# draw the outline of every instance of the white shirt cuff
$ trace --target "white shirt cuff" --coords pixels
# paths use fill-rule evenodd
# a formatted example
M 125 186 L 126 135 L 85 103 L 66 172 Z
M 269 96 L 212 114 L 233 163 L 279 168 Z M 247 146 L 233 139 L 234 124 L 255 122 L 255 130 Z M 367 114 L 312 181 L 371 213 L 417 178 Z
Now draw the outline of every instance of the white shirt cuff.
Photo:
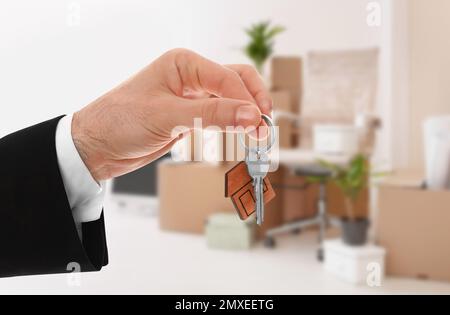
M 105 182 L 98 183 L 96 182 L 81 158 L 74 144 L 71 131 L 72 121 L 72 114 L 61 119 L 57 127 L 56 134 L 56 148 L 59 167 L 70 206 L 72 210 L 74 220 L 81 236 L 81 224 L 96 221 L 100 219 L 103 209 L 105 190 Z

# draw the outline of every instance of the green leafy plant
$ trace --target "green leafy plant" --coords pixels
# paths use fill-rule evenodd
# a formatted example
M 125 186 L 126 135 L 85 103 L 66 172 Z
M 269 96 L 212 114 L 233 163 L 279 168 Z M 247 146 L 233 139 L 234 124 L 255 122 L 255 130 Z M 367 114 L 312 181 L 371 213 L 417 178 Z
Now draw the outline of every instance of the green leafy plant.
M 253 62 L 258 71 L 262 74 L 264 66 L 266 62 L 270 57 L 273 53 L 274 49 L 274 38 L 281 33 L 285 31 L 285 28 L 281 26 L 271 26 L 271 21 L 266 21 L 268 22 L 263 22 L 252 25 L 251 27 L 245 30 L 247 34 L 250 38 L 250 41 L 244 49 L 246 54 Z
M 322 160 L 318 161 L 321 166 L 329 170 L 332 174 L 330 178 L 318 177 L 310 177 L 307 179 L 311 182 L 317 182 L 330 181 L 336 184 L 337 187 L 342 191 L 345 196 L 346 202 L 346 207 L 347 215 L 349 220 L 357 220 L 354 209 L 354 206 L 362 191 L 367 188 L 369 176 L 370 176 L 370 168 L 368 160 L 364 155 L 360 154 L 355 156 L 347 166 L 341 166 Z

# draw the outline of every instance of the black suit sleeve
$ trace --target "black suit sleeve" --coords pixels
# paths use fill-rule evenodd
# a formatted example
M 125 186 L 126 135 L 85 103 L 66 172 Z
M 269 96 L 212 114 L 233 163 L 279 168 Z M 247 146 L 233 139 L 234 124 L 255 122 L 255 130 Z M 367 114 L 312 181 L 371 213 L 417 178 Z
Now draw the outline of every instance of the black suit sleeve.
M 55 134 L 57 125 L 61 117 L 26 129 L 0 139 L 0 277 L 41 274 L 64 273 L 72 270 L 67 270 L 69 264 L 74 263 L 79 264 L 82 272 L 97 271 L 108 264 L 108 257 L 103 214 L 101 220 L 83 225 L 83 243 L 79 238 L 58 166 L 55 143 Z

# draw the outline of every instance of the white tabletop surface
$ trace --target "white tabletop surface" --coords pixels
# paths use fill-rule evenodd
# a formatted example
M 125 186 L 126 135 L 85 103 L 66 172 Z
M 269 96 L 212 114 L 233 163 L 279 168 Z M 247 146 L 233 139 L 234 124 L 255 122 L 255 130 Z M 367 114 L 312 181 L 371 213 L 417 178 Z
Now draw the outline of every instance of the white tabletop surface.
M 347 155 L 340 155 L 322 154 L 316 153 L 310 150 L 292 149 L 279 149 L 279 161 L 281 165 L 285 165 L 290 167 L 303 166 L 307 165 L 316 164 L 320 160 L 322 160 L 339 165 L 345 165 L 349 163 L 352 157 L 353 156 Z

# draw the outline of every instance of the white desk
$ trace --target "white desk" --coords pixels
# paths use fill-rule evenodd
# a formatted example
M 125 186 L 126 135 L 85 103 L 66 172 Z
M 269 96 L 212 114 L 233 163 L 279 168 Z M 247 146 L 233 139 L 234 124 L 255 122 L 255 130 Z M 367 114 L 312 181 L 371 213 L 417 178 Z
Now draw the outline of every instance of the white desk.
M 319 154 L 309 150 L 295 149 L 280 149 L 279 152 L 279 160 L 280 164 L 291 168 L 308 166 L 309 165 L 316 165 L 319 160 L 322 160 L 339 165 L 344 165 L 348 164 L 351 160 L 353 156 L 347 155 L 339 155 Z

